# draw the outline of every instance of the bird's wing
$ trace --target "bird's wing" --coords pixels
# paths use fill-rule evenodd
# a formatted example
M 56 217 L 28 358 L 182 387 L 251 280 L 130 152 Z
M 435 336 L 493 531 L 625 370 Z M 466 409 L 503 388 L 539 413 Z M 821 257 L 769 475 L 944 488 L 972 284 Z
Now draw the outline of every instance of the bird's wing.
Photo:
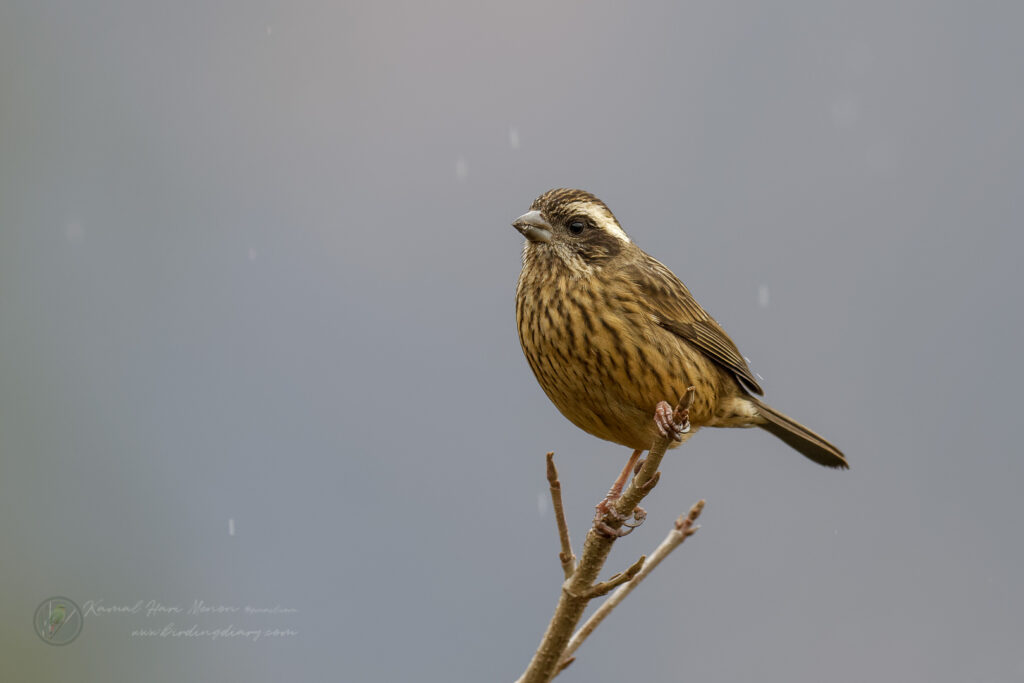
M 759 395 L 763 395 L 763 391 L 734 343 L 720 326 L 697 302 L 686 287 L 669 269 L 649 255 L 642 253 L 642 259 L 628 267 L 626 274 L 638 286 L 643 299 L 641 303 L 648 307 L 659 325 L 666 330 L 691 343 L 716 363 L 733 373 L 746 388 Z

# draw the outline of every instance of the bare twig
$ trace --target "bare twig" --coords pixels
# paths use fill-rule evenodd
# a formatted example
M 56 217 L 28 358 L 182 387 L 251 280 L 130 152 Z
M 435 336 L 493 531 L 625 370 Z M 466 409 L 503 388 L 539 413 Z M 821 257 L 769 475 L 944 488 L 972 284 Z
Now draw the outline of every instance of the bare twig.
M 601 605 L 572 637 L 563 655 L 563 664 L 559 671 L 565 668 L 571 661 L 575 652 L 583 642 L 625 597 L 658 566 L 663 559 L 689 537 L 696 533 L 699 528 L 695 523 L 703 510 L 706 501 L 700 500 L 692 507 L 687 515 L 681 515 L 676 521 L 673 528 L 635 575 L 620 587 L 605 601 Z
M 562 662 L 559 666 L 557 672 L 556 670 L 555 676 L 556 676 L 563 671 L 570 665 L 575 661 L 575 657 L 570 657 Z
M 597 583 L 587 592 L 586 597 L 593 598 L 603 596 L 634 578 L 643 568 L 646 560 L 646 556 L 641 556 L 638 561 L 631 566 L 624 572 L 612 576 L 608 581 Z
M 646 459 L 621 496 L 593 528 L 588 531 L 578 565 L 564 583 L 555 612 L 528 668 L 518 683 L 548 683 L 563 666 L 563 656 L 572 634 L 592 596 L 590 594 L 616 539 L 617 534 L 598 531 L 599 526 L 614 532 L 621 528 L 624 521 L 630 517 L 640 502 L 651 490 L 661 462 L 671 442 L 671 436 L 660 435 L 655 440 Z M 687 411 L 694 399 L 694 388 L 690 387 L 672 413 L 673 421 L 688 428 Z M 690 435 L 685 428 L 674 435 L 681 441 L 685 441 Z
M 575 569 L 576 558 L 573 554 L 563 505 L 560 482 L 558 478 L 558 473 L 553 460 L 554 452 L 548 452 L 546 457 L 547 469 L 547 475 L 561 546 L 559 557 L 565 578 L 569 578 Z

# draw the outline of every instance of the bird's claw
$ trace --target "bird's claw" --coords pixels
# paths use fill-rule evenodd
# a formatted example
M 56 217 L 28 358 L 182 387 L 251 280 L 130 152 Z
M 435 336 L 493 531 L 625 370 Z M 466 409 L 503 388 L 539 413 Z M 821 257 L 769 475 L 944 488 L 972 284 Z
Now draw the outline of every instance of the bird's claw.
M 607 538 L 613 539 L 618 538 L 625 534 L 622 533 L 624 529 L 616 529 L 609 525 L 599 518 L 596 518 L 593 525 L 595 532 Z
M 606 518 L 612 521 L 621 523 L 624 520 L 615 508 L 614 503 L 617 498 L 613 498 L 609 495 L 598 504 L 595 508 L 595 516 L 593 522 L 593 527 L 596 532 L 607 538 L 615 538 L 619 537 L 619 529 L 615 529 L 605 521 Z
M 669 438 L 674 441 L 680 441 L 683 435 L 690 432 L 691 426 L 689 420 L 688 408 L 682 408 L 677 415 L 671 406 L 666 401 L 662 401 L 657 404 L 655 411 L 654 421 L 661 435 Z
M 632 517 L 633 522 L 624 522 L 624 526 L 629 528 L 630 531 L 642 525 L 646 518 L 647 514 L 645 509 L 639 506 L 634 509 Z
M 614 522 L 622 522 L 624 518 L 621 516 L 615 508 L 614 504 L 622 494 L 613 496 L 611 491 L 608 496 L 595 506 L 595 522 L 600 519 L 606 516 L 610 517 Z
M 620 538 L 629 534 L 646 520 L 647 512 L 641 507 L 637 506 L 632 513 L 632 522 L 627 521 L 616 509 L 610 500 L 606 499 L 597 505 L 593 526 L 596 532 L 608 538 Z M 620 527 L 616 529 L 607 522 L 606 518 L 610 521 L 618 523 Z

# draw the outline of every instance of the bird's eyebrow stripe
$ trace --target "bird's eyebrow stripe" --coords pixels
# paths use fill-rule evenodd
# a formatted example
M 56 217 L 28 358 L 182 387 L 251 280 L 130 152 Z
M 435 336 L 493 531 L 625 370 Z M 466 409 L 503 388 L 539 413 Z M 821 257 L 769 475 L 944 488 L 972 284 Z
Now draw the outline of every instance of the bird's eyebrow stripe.
M 582 201 L 570 202 L 565 208 L 570 216 L 575 213 L 581 213 L 591 217 L 603 229 L 610 234 L 624 242 L 632 242 L 626 234 L 616 222 L 608 210 L 591 202 Z

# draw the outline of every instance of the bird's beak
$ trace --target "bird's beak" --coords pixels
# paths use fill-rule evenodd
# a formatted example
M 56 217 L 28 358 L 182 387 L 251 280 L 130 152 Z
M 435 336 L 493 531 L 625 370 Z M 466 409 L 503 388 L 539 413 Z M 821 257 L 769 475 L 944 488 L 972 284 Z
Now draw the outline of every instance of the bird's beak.
M 536 210 L 531 210 L 514 221 L 512 225 L 531 242 L 542 242 L 547 243 L 551 241 L 552 237 L 552 227 L 542 216 L 540 211 Z

